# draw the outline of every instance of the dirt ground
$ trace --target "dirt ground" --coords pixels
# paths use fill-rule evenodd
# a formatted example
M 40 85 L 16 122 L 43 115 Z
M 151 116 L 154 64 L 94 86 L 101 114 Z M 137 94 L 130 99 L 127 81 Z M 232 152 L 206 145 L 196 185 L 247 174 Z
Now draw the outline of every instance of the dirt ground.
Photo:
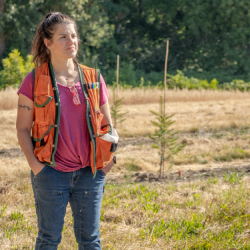
M 238 175 L 250 175 L 250 163 L 248 159 L 239 159 L 230 162 L 216 163 L 216 162 L 204 165 L 205 164 L 197 164 L 175 165 L 169 170 L 165 171 L 165 178 L 159 178 L 159 173 L 158 168 L 154 171 L 142 167 L 142 168 L 132 171 L 120 171 L 114 168 L 106 177 L 106 183 L 115 183 L 119 184 L 123 183 L 144 182 L 173 182 L 194 181 L 198 179 L 206 179 L 214 177 L 222 178 L 229 174 L 234 173 Z M 24 155 L 20 147 L 16 147 L 9 149 L 4 149 L 0 150 L 0 162 L 5 160 L 18 159 L 25 161 Z M 122 151 L 126 147 L 134 146 L 144 144 L 148 144 L 151 142 L 149 138 L 128 138 L 121 141 L 119 145 L 119 150 Z M 0 192 L 5 188 L 0 186 Z

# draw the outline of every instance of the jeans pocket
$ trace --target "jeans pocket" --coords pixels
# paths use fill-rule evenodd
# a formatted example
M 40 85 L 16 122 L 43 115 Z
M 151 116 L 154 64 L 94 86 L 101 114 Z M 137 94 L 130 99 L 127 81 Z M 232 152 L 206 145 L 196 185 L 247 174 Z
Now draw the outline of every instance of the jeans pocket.
M 99 169 L 101 170 L 97 170 L 101 173 L 102 176 L 106 176 L 106 175 L 102 169 Z
M 43 169 L 36 175 L 34 175 L 34 178 L 38 178 L 41 174 L 42 176 L 42 174 L 46 169 L 46 168 L 50 166 L 46 165 L 45 165 Z

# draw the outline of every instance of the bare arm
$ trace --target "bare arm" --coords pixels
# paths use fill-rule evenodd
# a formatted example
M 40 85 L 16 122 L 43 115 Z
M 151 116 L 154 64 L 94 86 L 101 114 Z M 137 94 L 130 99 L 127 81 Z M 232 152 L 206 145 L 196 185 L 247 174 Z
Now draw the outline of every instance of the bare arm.
M 105 115 L 104 116 L 102 122 L 102 126 L 108 124 L 110 124 L 112 127 L 112 120 L 111 118 L 109 105 L 108 100 L 105 104 L 100 107 L 101 113 Z
M 22 150 L 23 151 L 25 155 L 29 165 L 35 175 L 37 174 L 43 169 L 44 165 L 38 161 L 33 152 L 33 146 L 30 133 L 31 133 L 31 131 L 33 120 L 34 114 L 33 101 L 21 94 L 19 94 L 16 125 L 17 133 L 18 140 Z

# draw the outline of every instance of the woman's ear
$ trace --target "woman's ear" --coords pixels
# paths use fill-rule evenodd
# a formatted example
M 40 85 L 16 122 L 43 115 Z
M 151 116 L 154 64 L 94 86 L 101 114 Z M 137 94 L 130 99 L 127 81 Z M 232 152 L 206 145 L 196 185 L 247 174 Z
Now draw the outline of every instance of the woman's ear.
M 49 49 L 50 45 L 50 41 L 46 38 L 45 37 L 44 42 L 45 46 Z

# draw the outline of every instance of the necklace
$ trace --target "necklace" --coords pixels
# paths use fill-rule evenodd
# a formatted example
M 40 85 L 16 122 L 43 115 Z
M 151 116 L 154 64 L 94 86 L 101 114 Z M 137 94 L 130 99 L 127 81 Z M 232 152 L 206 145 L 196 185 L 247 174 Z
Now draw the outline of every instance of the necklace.
M 79 75 L 76 71 L 77 74 L 76 75 L 71 77 L 57 76 L 56 77 L 57 82 L 65 86 L 69 86 L 69 84 L 73 82 L 74 84 L 78 82 L 79 80 Z
M 68 85 L 72 82 L 77 83 L 79 80 L 79 73 L 77 68 L 74 64 L 74 70 L 73 68 L 71 72 L 67 72 L 66 75 L 68 76 L 66 76 L 63 74 L 55 74 L 56 78 L 56 81 L 62 85 L 65 86 L 70 86 Z

